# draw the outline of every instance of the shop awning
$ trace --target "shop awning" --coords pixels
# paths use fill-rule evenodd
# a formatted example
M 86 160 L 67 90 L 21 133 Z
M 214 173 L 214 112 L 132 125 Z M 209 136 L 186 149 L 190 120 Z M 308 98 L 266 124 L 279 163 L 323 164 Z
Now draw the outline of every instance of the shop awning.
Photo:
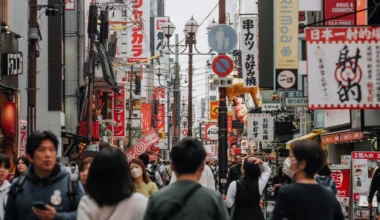
M 292 140 L 287 142 L 286 145 L 286 149 L 290 149 L 290 145 L 296 141 L 300 140 L 311 139 L 315 138 L 316 137 L 321 134 L 323 130 L 321 129 L 317 129 L 319 130 L 314 130 L 314 131 L 308 134 L 298 138 Z

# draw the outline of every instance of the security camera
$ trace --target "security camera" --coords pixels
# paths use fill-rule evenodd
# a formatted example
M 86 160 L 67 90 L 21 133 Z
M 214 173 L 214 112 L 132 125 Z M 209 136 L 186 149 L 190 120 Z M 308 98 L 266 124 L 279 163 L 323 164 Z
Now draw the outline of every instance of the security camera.
M 184 80 L 184 83 L 187 83 L 187 80 Z

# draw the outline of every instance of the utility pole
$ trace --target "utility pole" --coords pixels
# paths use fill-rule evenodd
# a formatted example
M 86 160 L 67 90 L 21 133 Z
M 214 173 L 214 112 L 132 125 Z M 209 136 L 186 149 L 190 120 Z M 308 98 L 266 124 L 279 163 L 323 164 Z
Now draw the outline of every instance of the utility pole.
M 181 100 L 180 87 L 179 67 L 179 36 L 177 33 L 175 36 L 175 75 L 174 94 L 174 102 L 175 110 L 174 127 L 175 131 L 174 132 L 175 136 L 172 147 L 173 146 L 180 141 L 181 125 L 180 105 Z
M 186 136 L 191 137 L 193 136 L 192 127 L 192 88 L 193 68 L 193 45 L 195 38 L 195 34 L 193 33 L 188 33 L 189 53 L 189 59 L 188 63 L 189 67 L 188 66 L 189 74 L 189 78 L 188 87 L 189 85 L 188 92 L 188 135 Z
M 36 130 L 36 93 L 37 89 L 36 85 L 37 69 L 37 45 L 39 40 L 38 36 L 39 30 L 38 32 L 37 11 L 37 0 L 29 0 L 29 32 L 28 37 L 29 41 L 28 48 L 28 77 L 27 98 L 28 96 L 27 103 L 27 135 L 29 136 L 32 132 Z M 35 35 L 32 38 L 31 34 Z
M 219 133 L 219 138 L 218 142 L 219 146 L 218 154 L 219 160 L 219 186 L 220 192 L 224 197 L 227 193 L 227 174 L 228 170 L 227 143 L 227 117 L 226 94 L 226 88 L 219 88 L 219 102 L 220 102 L 218 119 Z M 219 24 L 225 24 L 226 16 L 226 0 L 219 0 Z
M 167 110 L 165 111 L 167 111 L 166 115 L 167 115 L 166 119 L 167 123 L 167 142 L 168 148 L 170 151 L 171 141 L 171 133 L 170 135 L 171 126 L 170 113 L 169 115 L 170 111 L 171 104 L 170 101 L 170 90 L 172 82 L 171 73 L 171 60 L 169 56 L 169 61 L 168 76 L 166 80 L 167 84 L 166 90 L 167 98 L 166 104 Z
M 87 124 L 87 137 L 88 137 L 91 142 L 92 140 L 92 105 L 93 85 L 93 80 L 95 76 L 95 59 L 96 59 L 94 51 L 95 44 L 95 40 L 97 35 L 97 22 L 98 18 L 97 11 L 97 7 L 94 3 L 90 7 L 88 33 L 90 40 L 89 56 L 88 67 L 87 82 L 88 86 L 87 91 L 87 114 L 86 112 L 87 118 L 86 120 Z
M 130 78 L 130 89 L 129 106 L 129 117 L 127 125 L 128 133 L 128 142 L 127 149 L 124 149 L 124 151 L 128 151 L 126 150 L 132 147 L 132 115 L 133 111 L 132 106 L 132 99 L 133 93 L 132 95 L 133 79 L 133 74 L 134 68 L 133 64 L 131 67 Z

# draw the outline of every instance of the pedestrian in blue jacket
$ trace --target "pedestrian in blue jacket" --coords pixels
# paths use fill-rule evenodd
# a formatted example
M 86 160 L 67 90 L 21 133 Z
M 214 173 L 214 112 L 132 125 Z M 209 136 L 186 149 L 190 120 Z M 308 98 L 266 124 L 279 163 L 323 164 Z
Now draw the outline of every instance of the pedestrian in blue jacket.
M 27 156 L 31 164 L 24 176 L 18 178 L 13 181 L 9 194 L 7 204 L 5 210 L 5 220 L 30 220 L 34 219 L 53 220 L 75 220 L 77 217 L 77 208 L 80 200 L 84 193 L 83 187 L 79 181 L 77 176 L 68 172 L 64 166 L 57 163 L 57 159 L 58 139 L 54 134 L 48 131 L 35 131 L 27 138 Z

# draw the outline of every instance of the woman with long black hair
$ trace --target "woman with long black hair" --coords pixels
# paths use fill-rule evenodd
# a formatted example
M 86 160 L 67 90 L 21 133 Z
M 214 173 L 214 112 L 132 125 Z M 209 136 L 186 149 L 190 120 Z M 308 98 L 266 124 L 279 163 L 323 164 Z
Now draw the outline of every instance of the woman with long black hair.
M 13 179 L 17 178 L 23 175 L 24 175 L 24 174 L 27 169 L 29 165 L 30 164 L 28 159 L 26 157 L 22 156 L 18 158 L 16 162 L 17 168 L 16 166 L 16 171 L 14 176 Z
M 264 220 L 264 216 L 260 207 L 260 198 L 263 191 L 269 179 L 271 171 L 270 167 L 260 159 L 252 157 L 245 159 L 242 168 L 242 174 L 243 176 L 240 180 L 234 181 L 230 184 L 227 195 L 226 204 L 228 208 L 232 208 L 231 213 L 232 220 L 245 220 L 247 219 Z

